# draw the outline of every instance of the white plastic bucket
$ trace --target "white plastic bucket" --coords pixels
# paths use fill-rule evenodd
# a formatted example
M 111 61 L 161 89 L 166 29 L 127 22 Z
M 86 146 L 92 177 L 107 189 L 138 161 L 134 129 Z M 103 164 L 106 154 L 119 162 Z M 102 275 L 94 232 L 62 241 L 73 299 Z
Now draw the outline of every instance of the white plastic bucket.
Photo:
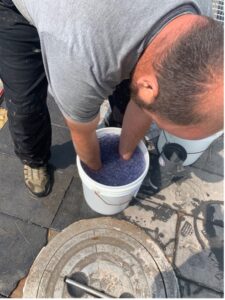
M 180 145 L 183 146 L 187 153 L 187 157 L 183 164 L 183 166 L 185 166 L 193 164 L 203 153 L 209 146 L 213 141 L 223 134 L 223 131 L 220 131 L 215 134 L 203 139 L 197 140 L 190 140 L 182 139 L 173 135 L 172 135 L 167 132 L 163 130 L 162 130 L 159 137 L 157 145 L 159 151 L 161 154 L 164 145 L 167 143 L 175 143 Z
M 93 210 L 101 214 L 106 215 L 112 215 L 120 212 L 126 208 L 131 200 L 133 196 L 136 196 L 149 168 L 149 154 L 145 145 L 141 140 L 138 146 L 142 152 L 144 156 L 145 162 L 145 168 L 141 176 L 134 181 L 126 185 L 118 186 L 110 186 L 101 184 L 95 181 L 87 175 L 82 166 L 79 158 L 77 155 L 77 165 L 79 174 L 82 181 L 83 189 L 84 196 L 87 203 Z M 107 134 L 115 134 L 120 135 L 122 129 L 110 127 L 108 128 L 97 129 L 97 135 L 99 138 Z

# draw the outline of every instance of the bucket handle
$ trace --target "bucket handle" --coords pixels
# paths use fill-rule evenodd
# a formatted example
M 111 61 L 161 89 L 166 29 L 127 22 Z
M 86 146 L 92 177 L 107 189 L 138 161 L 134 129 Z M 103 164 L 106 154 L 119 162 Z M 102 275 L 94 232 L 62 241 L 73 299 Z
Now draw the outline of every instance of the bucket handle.
M 130 200 L 123 203 L 121 203 L 117 205 L 109 203 L 103 199 L 97 191 L 94 191 L 95 194 L 106 204 L 112 206 L 120 206 L 126 204 L 130 202 Z

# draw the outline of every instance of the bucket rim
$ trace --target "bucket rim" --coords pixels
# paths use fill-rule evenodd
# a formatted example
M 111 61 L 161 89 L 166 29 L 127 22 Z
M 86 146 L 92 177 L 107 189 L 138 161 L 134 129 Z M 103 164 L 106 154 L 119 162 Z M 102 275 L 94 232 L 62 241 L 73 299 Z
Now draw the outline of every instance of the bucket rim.
M 138 183 L 143 180 L 147 173 L 149 168 L 150 161 L 149 157 L 149 153 L 146 146 L 142 140 L 138 143 L 137 147 L 142 151 L 146 164 L 145 168 L 142 173 L 138 178 L 131 182 L 127 184 L 118 186 L 112 186 L 103 184 L 96 181 L 91 178 L 84 170 L 82 166 L 81 161 L 78 155 L 77 155 L 76 159 L 78 170 L 83 184 L 83 176 L 85 176 L 86 180 L 92 185 L 94 185 L 96 190 L 101 189 L 102 192 L 104 190 L 108 192 L 109 188 L 113 192 L 121 191 L 122 188 L 125 193 L 126 190 L 130 190 L 133 185 L 134 187 Z M 121 128 L 114 127 L 111 127 L 107 128 L 101 128 L 97 130 L 96 129 L 97 136 L 99 133 L 108 132 L 115 133 L 119 135 L 121 131 Z

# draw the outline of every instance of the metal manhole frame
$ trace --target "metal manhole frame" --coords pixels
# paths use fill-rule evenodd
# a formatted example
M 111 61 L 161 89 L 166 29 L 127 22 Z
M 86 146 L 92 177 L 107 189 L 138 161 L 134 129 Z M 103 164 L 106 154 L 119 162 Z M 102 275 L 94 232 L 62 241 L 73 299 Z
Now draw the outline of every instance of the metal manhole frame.
M 178 280 L 171 265 L 158 245 L 146 234 L 144 230 L 126 221 L 108 217 L 102 217 L 86 220 L 81 220 L 72 224 L 66 228 L 50 241 L 49 244 L 42 248 L 42 249 L 36 258 L 29 272 L 23 291 L 23 298 L 37 298 L 39 286 L 34 287 L 34 284 L 40 282 L 43 274 L 46 270 L 47 263 L 43 259 L 43 257 L 47 257 L 49 263 L 61 245 L 68 241 L 76 235 L 81 234 L 89 230 L 98 229 L 109 229 L 109 227 L 114 230 L 125 233 L 131 238 L 135 240 L 143 246 L 148 252 L 157 266 L 163 282 L 165 293 L 168 298 L 180 298 L 180 293 Z

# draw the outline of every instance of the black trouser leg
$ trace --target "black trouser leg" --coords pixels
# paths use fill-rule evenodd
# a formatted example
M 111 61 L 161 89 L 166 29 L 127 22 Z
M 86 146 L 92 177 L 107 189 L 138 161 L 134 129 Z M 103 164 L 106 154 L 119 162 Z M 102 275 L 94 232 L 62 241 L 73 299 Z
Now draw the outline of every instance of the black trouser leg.
M 118 85 L 112 95 L 108 97 L 112 113 L 110 117 L 109 122 L 111 126 L 122 127 L 122 124 L 125 111 L 128 103 L 129 103 L 130 99 L 130 80 L 124 80 Z
M 5 93 L 5 98 L 8 111 L 9 125 L 15 148 L 15 152 L 22 162 L 34 167 L 42 166 L 47 163 L 50 157 L 51 135 L 51 129 L 50 118 L 46 103 L 47 91 L 47 81 L 44 70 L 41 52 L 39 36 L 35 27 L 31 26 L 15 7 L 6 7 L 0 0 L 0 77 L 3 81 Z

